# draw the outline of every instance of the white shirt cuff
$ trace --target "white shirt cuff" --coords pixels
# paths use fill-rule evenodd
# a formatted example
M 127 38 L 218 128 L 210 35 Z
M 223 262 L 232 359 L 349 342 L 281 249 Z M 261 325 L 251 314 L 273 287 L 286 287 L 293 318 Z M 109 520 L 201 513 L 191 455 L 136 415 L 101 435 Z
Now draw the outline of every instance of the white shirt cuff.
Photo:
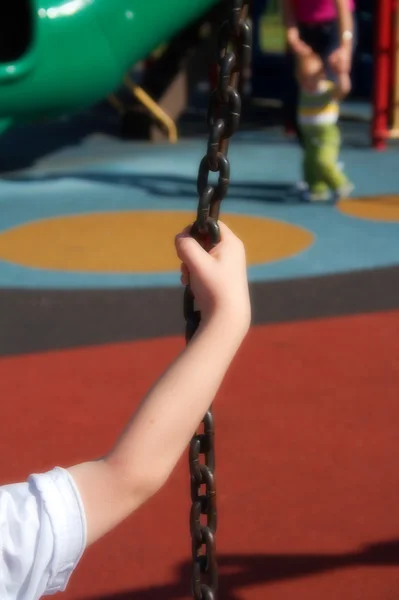
M 65 590 L 72 572 L 76 567 L 86 547 L 87 537 L 85 513 L 81 498 L 73 479 L 67 470 L 58 467 L 44 475 L 30 475 L 29 484 L 33 484 L 39 492 L 43 501 L 43 508 L 47 514 L 53 531 L 54 549 L 46 595 Z

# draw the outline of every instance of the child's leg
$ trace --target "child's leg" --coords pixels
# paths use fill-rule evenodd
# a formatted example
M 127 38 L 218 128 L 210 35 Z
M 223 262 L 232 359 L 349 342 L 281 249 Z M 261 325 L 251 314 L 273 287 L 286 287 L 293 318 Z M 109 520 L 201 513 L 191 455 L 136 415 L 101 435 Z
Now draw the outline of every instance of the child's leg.
M 338 192 L 342 189 L 347 189 L 351 185 L 348 179 L 338 164 L 338 160 L 340 145 L 340 131 L 336 125 L 329 125 L 324 128 L 323 134 L 320 139 L 320 145 L 318 149 L 318 166 L 323 180 L 331 190 Z
M 318 197 L 321 199 L 325 199 L 329 190 L 327 183 L 323 179 L 322 172 L 320 171 L 318 158 L 319 148 L 319 142 L 316 136 L 311 132 L 307 132 L 303 137 L 304 148 L 303 165 L 303 171 L 304 179 L 308 186 L 310 196 Z

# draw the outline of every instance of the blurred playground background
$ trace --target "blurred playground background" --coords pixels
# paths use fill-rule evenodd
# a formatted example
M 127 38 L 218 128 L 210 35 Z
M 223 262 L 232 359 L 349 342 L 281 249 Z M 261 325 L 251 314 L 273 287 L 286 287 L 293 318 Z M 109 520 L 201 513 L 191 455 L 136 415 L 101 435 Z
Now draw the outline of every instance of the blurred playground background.
M 219 527 L 220 600 L 285 600 L 292 599 L 394 600 L 399 594 L 399 450 L 397 431 L 399 420 L 399 154 L 396 140 L 399 131 L 398 8 L 392 0 L 357 0 L 358 45 L 353 67 L 353 92 L 342 107 L 343 163 L 355 185 L 354 197 L 334 205 L 300 204 L 291 189 L 300 178 L 300 149 L 287 128 L 285 106 L 289 103 L 292 78 L 287 63 L 279 0 L 256 1 L 252 4 L 253 60 L 242 87 L 243 120 L 230 148 L 231 186 L 221 216 L 246 243 L 253 308 L 253 326 L 215 404 Z M 0 24 L 0 419 L 1 483 L 26 479 L 28 474 L 98 456 L 109 446 L 149 386 L 183 346 L 182 296 L 172 236 L 195 217 L 197 170 L 207 142 L 206 109 L 215 76 L 216 40 L 225 5 L 213 0 L 158 0 L 154 5 L 138 0 L 14 0 Z M 88 551 L 65 593 L 66 600 L 144 600 L 189 598 L 190 560 L 188 465 L 185 456 L 167 486 L 129 521 Z

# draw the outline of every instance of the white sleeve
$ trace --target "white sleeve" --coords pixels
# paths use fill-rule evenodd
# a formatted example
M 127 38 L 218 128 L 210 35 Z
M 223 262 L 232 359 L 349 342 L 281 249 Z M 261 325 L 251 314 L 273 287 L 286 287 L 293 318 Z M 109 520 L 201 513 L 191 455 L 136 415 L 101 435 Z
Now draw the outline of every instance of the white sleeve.
M 86 545 L 86 522 L 83 505 L 79 493 L 69 472 L 59 467 L 47 473 L 29 476 L 28 482 L 0 487 L 0 600 L 36 600 L 43 596 L 64 590 L 73 571 L 79 562 Z

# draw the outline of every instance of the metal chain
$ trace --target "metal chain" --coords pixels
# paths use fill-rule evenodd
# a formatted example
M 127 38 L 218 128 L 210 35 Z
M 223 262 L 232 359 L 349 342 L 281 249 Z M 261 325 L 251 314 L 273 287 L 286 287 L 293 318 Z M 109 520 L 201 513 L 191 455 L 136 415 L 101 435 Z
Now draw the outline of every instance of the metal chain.
M 221 241 L 218 221 L 220 205 L 228 190 L 230 174 L 230 164 L 227 157 L 230 138 L 238 128 L 241 115 L 241 99 L 238 89 L 239 82 L 250 62 L 251 54 L 251 29 L 248 19 L 248 0 L 229 0 L 229 16 L 220 29 L 218 66 L 219 70 L 218 85 L 211 95 L 209 105 L 207 118 L 209 133 L 207 152 L 200 164 L 197 183 L 199 200 L 196 220 L 190 232 L 208 251 Z M 189 461 L 191 482 L 191 498 L 190 527 L 192 542 L 192 554 L 193 564 L 191 585 L 193 599 L 198 600 L 217 600 L 218 574 L 215 541 L 217 522 L 215 475 L 214 420 L 211 406 L 202 422 L 202 432 L 198 431 L 190 443 Z M 195 301 L 189 286 L 185 289 L 184 306 L 184 315 L 186 322 L 186 342 L 190 341 L 198 328 L 201 318 L 200 312 L 195 309 Z M 218 181 L 216 185 L 209 184 L 210 172 L 218 173 Z M 205 523 L 200 520 L 203 515 Z

